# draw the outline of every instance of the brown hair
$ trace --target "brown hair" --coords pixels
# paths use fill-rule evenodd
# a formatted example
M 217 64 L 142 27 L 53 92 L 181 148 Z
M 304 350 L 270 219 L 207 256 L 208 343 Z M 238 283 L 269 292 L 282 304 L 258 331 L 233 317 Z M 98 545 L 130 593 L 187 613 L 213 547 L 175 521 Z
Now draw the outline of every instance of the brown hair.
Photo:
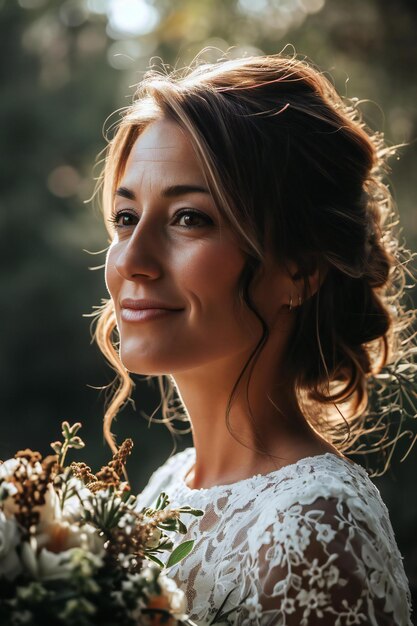
M 293 57 L 275 55 L 220 61 L 169 74 L 150 70 L 139 85 L 132 105 L 127 108 L 108 147 L 103 175 L 103 210 L 106 217 L 132 145 L 146 125 L 162 116 L 174 121 L 186 131 L 193 144 L 217 207 L 238 236 L 247 260 L 239 282 L 240 298 L 257 314 L 263 325 L 263 334 L 235 384 L 228 403 L 226 419 L 237 387 L 247 369 L 250 374 L 268 337 L 268 329 L 249 298 L 249 284 L 264 260 L 266 231 L 277 261 L 296 261 L 305 284 L 286 361 L 287 377 L 296 394 L 298 406 L 312 426 L 342 451 L 351 450 L 363 434 L 380 433 L 370 448 L 386 448 L 386 436 L 376 415 L 369 424 L 369 391 L 384 367 L 409 359 L 413 337 L 410 333 L 415 311 L 405 309 L 403 297 L 410 253 L 398 243 L 396 209 L 384 178 L 388 170 L 387 160 L 396 150 L 385 146 L 383 136 L 366 128 L 355 101 L 341 98 L 327 78 L 311 64 Z M 117 331 L 112 299 L 108 299 L 95 314 L 97 323 L 94 336 L 101 350 L 119 376 L 118 386 L 104 416 L 104 434 L 110 446 L 115 449 L 110 429 L 113 418 L 128 399 L 134 383 L 119 358 Z M 160 376 L 163 419 L 171 428 L 173 419 L 187 419 L 177 401 L 173 378 Z M 317 267 L 322 272 L 322 285 L 315 295 L 308 294 L 308 275 Z

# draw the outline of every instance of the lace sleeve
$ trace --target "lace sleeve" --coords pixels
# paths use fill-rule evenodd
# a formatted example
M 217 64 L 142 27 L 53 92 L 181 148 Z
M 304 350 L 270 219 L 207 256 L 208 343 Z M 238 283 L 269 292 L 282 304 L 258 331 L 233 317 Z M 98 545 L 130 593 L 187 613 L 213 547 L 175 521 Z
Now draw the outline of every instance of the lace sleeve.
M 264 534 L 258 556 L 259 598 L 250 598 L 245 602 L 249 613 L 241 623 L 245 625 L 257 623 L 284 626 L 349 626 L 356 625 L 391 626 L 412 624 L 409 620 L 408 600 L 395 573 L 398 569 L 396 561 L 397 554 L 391 554 L 386 541 L 371 533 L 364 515 L 361 520 L 354 516 L 345 503 L 335 498 L 318 498 L 310 505 L 295 504 L 279 514 L 275 523 L 270 526 Z

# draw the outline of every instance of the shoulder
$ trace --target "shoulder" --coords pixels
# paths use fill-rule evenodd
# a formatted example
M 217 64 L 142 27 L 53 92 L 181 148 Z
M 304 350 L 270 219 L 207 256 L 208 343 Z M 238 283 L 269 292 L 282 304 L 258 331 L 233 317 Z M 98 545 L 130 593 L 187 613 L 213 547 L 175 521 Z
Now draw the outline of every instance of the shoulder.
M 259 514 L 251 536 L 253 550 L 266 543 L 273 544 L 273 557 L 276 562 L 288 556 L 292 559 L 309 557 L 316 558 L 345 553 L 344 563 L 348 563 L 347 555 L 354 556 L 356 569 L 365 563 L 378 567 L 388 566 L 395 575 L 403 574 L 402 561 L 395 539 L 388 512 L 379 492 L 363 468 L 332 453 L 304 459 L 278 474 L 279 480 L 270 480 L 265 484 L 260 496 L 264 506 L 258 501 Z
M 351 517 L 363 522 L 368 521 L 370 525 L 377 524 L 389 514 L 377 488 L 373 483 L 364 468 L 332 453 L 328 453 L 314 457 L 308 457 L 286 467 L 274 474 L 267 476 L 263 482 L 261 490 L 261 497 L 270 504 L 264 510 L 264 516 L 274 515 L 274 508 L 280 511 L 284 511 L 296 505 L 307 507 L 320 500 L 323 506 L 330 506 L 336 502 L 349 508 Z
M 279 610 L 282 624 L 309 624 L 311 619 L 320 619 L 326 624 L 391 624 L 393 613 L 401 624 L 409 624 L 409 594 L 407 581 L 386 508 L 377 490 L 363 468 L 334 455 L 324 455 L 317 458 L 306 459 L 288 468 L 276 483 L 269 485 L 269 506 L 259 515 L 257 533 L 252 535 L 252 553 L 260 573 L 260 593 L 263 610 Z

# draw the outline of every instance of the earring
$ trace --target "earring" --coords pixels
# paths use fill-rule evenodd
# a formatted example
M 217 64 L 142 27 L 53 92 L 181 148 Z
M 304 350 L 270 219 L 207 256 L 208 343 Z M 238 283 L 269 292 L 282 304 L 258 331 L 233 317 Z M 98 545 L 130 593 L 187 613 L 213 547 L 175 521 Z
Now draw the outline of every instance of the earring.
M 290 294 L 289 310 L 290 312 L 293 308 L 293 301 L 292 294 Z M 300 294 L 298 294 L 298 306 L 300 307 L 302 303 L 302 299 Z

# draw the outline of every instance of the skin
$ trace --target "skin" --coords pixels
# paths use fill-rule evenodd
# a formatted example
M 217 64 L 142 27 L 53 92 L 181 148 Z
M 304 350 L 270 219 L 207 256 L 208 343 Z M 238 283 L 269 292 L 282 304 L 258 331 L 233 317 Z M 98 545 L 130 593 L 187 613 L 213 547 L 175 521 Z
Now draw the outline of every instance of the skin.
M 119 213 L 115 234 L 107 254 L 105 275 L 107 288 L 113 301 L 120 338 L 120 359 L 130 372 L 138 374 L 168 374 L 172 376 L 190 419 L 197 462 L 185 481 L 191 488 L 203 488 L 235 482 L 260 473 L 267 473 L 304 457 L 335 450 L 307 426 L 303 417 L 294 408 L 294 399 L 280 382 L 284 354 L 294 322 L 294 311 L 289 310 L 290 295 L 296 306 L 302 285 L 293 278 L 298 269 L 290 263 L 289 272 L 275 263 L 268 254 L 262 271 L 252 285 L 252 299 L 272 331 L 250 379 L 249 400 L 255 424 L 251 420 L 245 395 L 246 379 L 232 405 L 229 422 L 240 443 L 227 430 L 225 418 L 227 403 L 234 383 L 261 335 L 261 324 L 246 306 L 239 306 L 236 285 L 245 260 L 235 236 L 220 214 L 209 192 L 195 192 L 166 197 L 164 191 L 168 186 L 189 185 L 207 188 L 204 176 L 193 148 L 184 131 L 171 121 L 161 119 L 148 125 L 132 148 L 119 186 L 129 190 L 135 197 L 134 201 L 116 194 L 113 210 Z M 127 298 L 155 298 L 183 310 L 161 318 L 138 323 L 122 320 L 120 300 Z M 274 459 L 259 451 L 259 432 Z M 199 215 L 176 215 L 179 209 L 199 210 Z M 317 275 L 312 275 L 310 281 L 312 293 L 317 289 Z

